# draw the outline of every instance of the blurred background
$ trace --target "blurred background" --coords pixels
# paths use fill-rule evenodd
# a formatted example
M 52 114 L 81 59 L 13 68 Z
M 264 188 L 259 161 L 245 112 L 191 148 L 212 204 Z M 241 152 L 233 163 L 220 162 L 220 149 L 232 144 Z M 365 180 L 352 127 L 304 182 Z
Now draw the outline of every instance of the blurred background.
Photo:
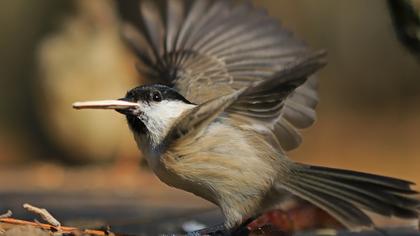
M 132 231 L 144 230 L 143 225 L 159 222 L 168 232 L 178 224 L 168 224 L 174 219 L 203 217 L 210 221 L 222 222 L 213 206 L 187 193 L 171 189 L 158 181 L 143 163 L 123 117 L 116 113 L 104 111 L 76 111 L 70 107 L 74 101 L 94 99 L 119 98 L 130 88 L 143 82 L 134 67 L 135 59 L 120 40 L 119 27 L 122 21 L 138 22 L 138 0 L 98 0 L 94 1 L 74 0 L 41 0 L 35 1 L 16 0 L 0 2 L 0 211 L 12 208 L 17 216 L 27 217 L 19 206 L 25 202 L 42 205 L 63 219 L 89 226 L 106 225 L 112 222 L 114 226 L 138 225 Z M 329 65 L 320 72 L 320 99 L 317 124 L 303 132 L 304 144 L 297 150 L 290 152 L 291 159 L 301 162 L 365 171 L 407 179 L 420 183 L 420 46 L 419 1 L 352 0 L 326 0 L 322 1 L 300 0 L 254 0 L 258 6 L 264 7 L 298 38 L 303 39 L 314 49 L 327 49 Z

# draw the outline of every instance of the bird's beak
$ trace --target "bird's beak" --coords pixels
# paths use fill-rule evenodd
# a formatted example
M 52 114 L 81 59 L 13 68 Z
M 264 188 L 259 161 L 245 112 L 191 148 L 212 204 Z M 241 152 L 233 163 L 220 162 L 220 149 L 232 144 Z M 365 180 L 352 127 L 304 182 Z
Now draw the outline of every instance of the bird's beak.
M 112 109 L 124 114 L 126 114 L 140 107 L 140 104 L 123 100 L 124 99 L 120 99 L 116 100 L 107 100 L 93 101 L 77 102 L 73 103 L 73 108 L 78 109 Z

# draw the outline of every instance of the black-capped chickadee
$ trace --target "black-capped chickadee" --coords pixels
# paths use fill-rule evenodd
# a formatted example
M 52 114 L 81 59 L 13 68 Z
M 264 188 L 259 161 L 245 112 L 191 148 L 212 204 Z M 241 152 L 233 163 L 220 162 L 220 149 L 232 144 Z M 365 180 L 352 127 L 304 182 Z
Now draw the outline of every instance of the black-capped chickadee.
M 309 202 L 323 209 L 350 229 L 373 226 L 373 222 L 363 210 L 371 211 L 383 215 L 404 218 L 418 218 L 419 201 L 409 196 L 417 193 L 409 187 L 414 183 L 399 179 L 352 171 L 296 163 L 286 157 L 286 151 L 296 148 L 301 141 L 298 129 L 309 127 L 315 119 L 314 109 L 317 103 L 316 80 L 312 75 L 325 64 L 325 52 L 311 52 L 302 42 L 295 39 L 263 10 L 254 7 L 248 3 L 238 4 L 223 0 L 206 0 L 194 1 L 190 7 L 184 1 L 166 0 L 167 9 L 161 11 L 150 2 L 144 2 L 140 7 L 145 27 L 141 34 L 132 26 L 126 25 L 123 30 L 125 38 L 139 58 L 139 71 L 154 83 L 131 89 L 123 99 L 74 103 L 75 108 L 90 108 L 113 109 L 125 115 L 137 144 L 155 173 L 166 184 L 195 194 L 219 206 L 226 219 L 225 227 L 233 230 L 249 218 L 265 211 L 294 196 Z

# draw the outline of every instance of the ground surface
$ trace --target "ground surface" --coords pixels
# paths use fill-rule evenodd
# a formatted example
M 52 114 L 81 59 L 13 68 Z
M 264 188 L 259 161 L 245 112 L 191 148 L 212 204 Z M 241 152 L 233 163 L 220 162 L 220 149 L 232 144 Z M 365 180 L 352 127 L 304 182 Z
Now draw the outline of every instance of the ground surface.
M 149 171 L 140 169 L 137 165 L 127 163 L 112 166 L 94 167 L 75 167 L 71 168 L 47 163 L 34 163 L 24 167 L 4 168 L 0 169 L 0 214 L 5 212 L 9 209 L 13 211 L 14 218 L 32 221 L 36 216 L 27 212 L 22 206 L 25 202 L 40 207 L 45 208 L 60 221 L 62 225 L 93 229 L 110 226 L 113 232 L 141 235 L 156 235 L 160 233 L 168 233 L 181 232 L 182 225 L 192 221 L 211 226 L 221 223 L 223 219 L 219 211 L 211 204 L 189 193 L 168 187 L 162 183 Z M 306 220 L 307 215 L 298 219 Z
M 65 169 L 59 166 L 41 164 L 26 168 L 4 169 L 0 171 L 0 212 L 5 212 L 10 208 L 13 212 L 15 218 L 33 220 L 35 216 L 22 209 L 22 204 L 29 203 L 46 209 L 65 225 L 86 228 L 96 228 L 109 225 L 114 232 L 153 235 L 164 232 L 175 232 L 179 231 L 183 223 L 193 220 L 209 225 L 220 223 L 222 219 L 215 207 L 204 201 L 192 195 L 164 186 L 154 176 L 147 172 L 132 171 L 128 170 L 120 171 L 114 168 L 85 168 Z

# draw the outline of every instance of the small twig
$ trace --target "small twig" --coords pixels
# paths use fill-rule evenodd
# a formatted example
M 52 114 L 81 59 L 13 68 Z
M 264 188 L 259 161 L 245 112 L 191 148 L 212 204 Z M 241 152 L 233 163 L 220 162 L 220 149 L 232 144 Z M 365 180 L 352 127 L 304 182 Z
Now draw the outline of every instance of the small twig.
M 0 219 L 3 219 L 11 217 L 13 213 L 11 212 L 13 211 L 9 210 L 7 212 L 1 215 L 0 214 Z M 5 233 L 6 231 L 0 226 L 0 235 L 6 234 Z
M 26 202 L 23 206 L 25 209 L 36 214 L 40 215 L 42 219 L 49 223 L 51 225 L 55 227 L 61 227 L 61 223 L 57 220 L 45 209 L 36 207 L 31 205 L 27 203 Z
M 3 228 L 7 230 L 9 229 L 18 226 L 29 226 L 38 228 L 52 232 L 56 228 L 52 229 L 53 226 L 49 224 L 44 224 L 21 220 L 10 218 L 6 218 L 4 219 L 0 219 L 0 225 L 5 227 Z M 100 236 L 115 235 L 115 234 L 102 231 L 103 230 L 98 230 L 84 229 L 84 230 L 73 227 L 69 227 L 63 226 L 59 228 L 63 234 L 65 233 L 77 235 L 81 235 L 79 234 L 85 235 Z
M 5 216 L 5 218 L 0 218 L 0 235 L 4 234 L 8 230 L 20 225 L 25 226 L 33 227 L 48 231 L 53 235 L 57 232 L 61 235 L 81 235 L 104 236 L 115 236 L 116 234 L 112 233 L 109 229 L 109 227 L 103 230 L 79 229 L 80 228 L 61 226 L 60 222 L 53 217 L 46 209 L 36 207 L 26 203 L 23 206 L 25 209 L 39 215 L 49 224 L 45 224 L 38 222 L 35 218 L 35 222 L 21 220 L 10 218 L 12 212 L 8 212 L 1 216 Z
M 7 212 L 1 215 L 0 214 L 0 219 L 4 218 L 8 218 L 12 216 L 12 214 L 13 214 L 11 210 L 8 210 Z

